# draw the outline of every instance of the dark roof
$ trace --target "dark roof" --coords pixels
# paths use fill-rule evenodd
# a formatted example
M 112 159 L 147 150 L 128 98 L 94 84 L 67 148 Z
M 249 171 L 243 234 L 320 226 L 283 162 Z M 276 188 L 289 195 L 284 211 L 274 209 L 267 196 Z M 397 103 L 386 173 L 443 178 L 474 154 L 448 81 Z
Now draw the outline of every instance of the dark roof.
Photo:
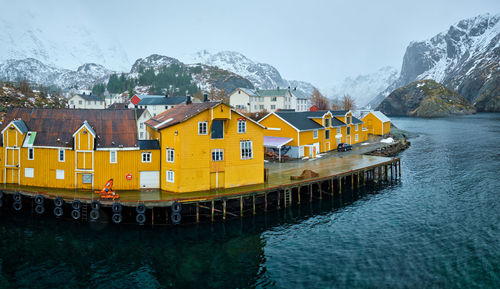
M 97 135 L 96 144 L 96 148 L 129 147 L 135 147 L 137 144 L 137 131 L 134 111 L 126 109 L 118 110 L 88 109 L 49 109 L 13 108 L 9 108 L 5 116 L 1 131 L 13 120 L 22 119 L 29 131 L 37 132 L 34 144 L 36 146 L 73 147 L 73 134 L 87 121 Z
M 128 103 L 114 103 L 110 105 L 107 109 L 128 109 Z
M 333 117 L 332 119 L 331 117 L 331 126 L 334 127 L 341 126 L 345 126 L 346 124 L 340 120 L 336 119 L 338 118 Z
M 79 96 L 88 101 L 104 101 L 104 99 L 96 95 L 94 95 L 90 93 L 91 94 L 79 94 Z
M 160 149 L 160 145 L 158 140 L 138 140 L 140 150 L 158 150 Z
M 279 111 L 274 113 L 296 128 L 300 130 L 302 130 L 323 129 L 324 127 L 316 122 L 309 118 L 308 117 L 308 113 L 310 112 L 297 112 L 283 111 Z
M 349 112 L 348 110 L 330 110 L 331 114 L 334 116 L 345 116 L 345 114 Z
M 158 130 L 180 123 L 187 120 L 204 111 L 211 108 L 216 106 L 222 102 L 202 102 L 200 103 L 192 103 L 188 104 L 182 103 L 156 116 L 145 122 L 146 124 L 155 129 Z
M 362 121 L 357 118 L 353 116 L 352 117 L 352 124 L 361 124 L 364 122 Z
M 18 127 L 21 132 L 21 133 L 25 134 L 24 133 L 28 132 L 27 126 L 26 125 L 23 120 L 14 120 L 13 123 Z
M 137 105 L 176 105 L 186 101 L 186 96 L 181 96 L 161 97 L 150 97 L 144 96 L 141 100 Z

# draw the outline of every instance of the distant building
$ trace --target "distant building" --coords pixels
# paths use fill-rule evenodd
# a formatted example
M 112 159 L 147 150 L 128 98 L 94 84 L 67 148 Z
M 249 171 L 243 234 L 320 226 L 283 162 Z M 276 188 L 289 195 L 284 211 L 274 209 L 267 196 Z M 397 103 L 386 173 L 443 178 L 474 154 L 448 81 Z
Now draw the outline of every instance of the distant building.
M 230 105 L 237 109 L 249 112 L 257 112 L 265 110 L 271 112 L 284 109 L 292 109 L 299 112 L 308 110 L 310 106 L 310 97 L 298 90 L 289 88 L 285 89 L 280 89 L 279 87 L 275 89 L 265 90 L 258 90 L 243 88 L 238 88 L 229 95 Z
M 381 136 L 390 133 L 391 123 L 390 119 L 386 115 L 379 111 L 369 110 L 360 110 L 352 113 L 363 121 L 367 130 L 369 134 L 375 135 L 379 135 Z
M 98 96 L 91 93 L 88 94 L 84 92 L 84 93 L 80 94 L 76 94 L 72 96 L 68 99 L 68 108 L 79 109 L 105 109 L 106 107 L 105 100 L 102 98 Z
M 179 96 L 157 95 L 148 95 L 136 94 L 130 99 L 129 108 L 147 109 L 151 115 L 153 117 L 177 105 L 186 101 L 186 96 Z
M 124 101 L 122 94 L 105 94 L 104 100 L 105 100 L 106 107 L 108 107 L 116 103 L 123 103 Z

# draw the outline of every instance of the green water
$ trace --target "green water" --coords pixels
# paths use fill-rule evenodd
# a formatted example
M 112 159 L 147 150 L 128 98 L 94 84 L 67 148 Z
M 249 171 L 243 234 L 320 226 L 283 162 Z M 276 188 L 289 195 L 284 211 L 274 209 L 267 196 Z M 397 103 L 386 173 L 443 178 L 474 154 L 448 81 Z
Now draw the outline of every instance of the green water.
M 317 202 L 270 214 L 225 223 L 162 228 L 82 225 L 75 223 L 13 214 L 11 210 L 0 208 L 0 288 L 319 288 L 500 288 L 500 191 L 498 187 L 500 164 L 500 114 L 480 114 L 470 116 L 429 120 L 425 119 L 393 118 L 396 125 L 415 134 L 411 148 L 401 154 L 403 175 L 400 183 L 377 189 L 373 188 L 358 195 L 346 196 L 341 200 Z

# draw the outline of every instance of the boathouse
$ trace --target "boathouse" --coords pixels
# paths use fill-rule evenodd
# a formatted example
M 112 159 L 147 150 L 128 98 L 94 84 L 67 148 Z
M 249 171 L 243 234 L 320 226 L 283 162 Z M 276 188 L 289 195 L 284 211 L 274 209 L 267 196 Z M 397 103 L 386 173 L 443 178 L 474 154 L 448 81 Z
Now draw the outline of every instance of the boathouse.
M 366 126 L 367 130 L 369 134 L 382 136 L 390 133 L 391 123 L 390 119 L 386 115 L 379 111 L 367 110 L 362 110 L 358 112 L 359 116 Z
M 110 179 L 114 179 L 114 190 L 134 190 L 147 187 L 159 187 L 159 183 L 152 176 L 157 176 L 160 168 L 159 157 L 159 145 L 152 144 L 151 141 L 138 141 L 135 114 L 134 110 L 68 109 L 47 109 L 11 108 L 7 111 L 1 130 L 2 135 L 1 142 L 0 181 L 5 184 L 53 188 L 76 189 L 99 189 Z
M 156 116 L 146 122 L 148 133 L 151 139 L 159 140 L 161 151 L 160 189 L 172 192 L 188 192 L 222 188 L 227 188 L 264 183 L 264 166 L 263 143 L 264 127 L 234 110 L 224 103 L 205 101 L 201 103 L 191 103 L 189 96 L 187 101 Z

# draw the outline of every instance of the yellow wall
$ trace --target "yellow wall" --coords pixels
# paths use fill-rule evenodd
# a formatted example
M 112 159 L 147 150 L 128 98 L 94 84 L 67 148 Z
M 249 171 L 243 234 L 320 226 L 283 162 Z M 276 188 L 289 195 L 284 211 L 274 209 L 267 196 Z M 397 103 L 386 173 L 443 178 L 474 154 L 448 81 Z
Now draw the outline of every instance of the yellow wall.
M 370 112 L 362 119 L 366 124 L 367 129 L 369 134 L 378 135 L 384 135 L 388 133 L 390 133 L 390 122 L 382 123 L 383 122 Z
M 162 152 L 160 178 L 161 189 L 173 192 L 183 192 L 207 190 L 218 186 L 227 188 L 260 183 L 264 182 L 263 128 L 248 120 L 246 122 L 246 133 L 237 133 L 237 121 L 243 117 L 231 111 L 231 115 L 227 114 L 219 114 L 221 106 L 216 106 L 213 111 L 207 110 L 182 123 L 160 130 L 160 143 Z M 211 139 L 210 132 L 212 121 L 212 114 L 219 119 L 224 118 L 224 139 Z M 253 159 L 240 160 L 240 140 L 252 140 Z M 212 162 L 211 154 L 213 149 L 222 149 L 224 153 L 224 161 Z M 198 123 L 202 121 L 208 121 L 208 135 L 198 135 Z M 173 148 L 175 153 L 174 162 L 167 162 L 166 155 L 167 148 Z M 173 183 L 167 181 L 167 173 L 170 169 L 175 175 Z M 230 111 L 228 106 L 221 104 L 223 111 Z M 149 135 L 154 135 L 153 129 L 148 126 Z

